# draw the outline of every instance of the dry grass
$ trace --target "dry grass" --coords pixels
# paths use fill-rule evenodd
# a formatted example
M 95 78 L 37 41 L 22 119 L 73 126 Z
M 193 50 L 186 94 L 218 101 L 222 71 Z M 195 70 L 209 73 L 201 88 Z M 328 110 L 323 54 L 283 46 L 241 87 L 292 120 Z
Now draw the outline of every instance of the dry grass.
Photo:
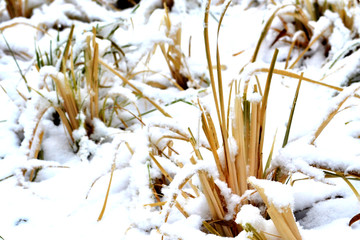
M 317 21 L 322 16 L 324 16 L 325 11 L 329 10 L 338 14 L 345 26 L 351 31 L 353 36 L 356 36 L 356 31 L 354 28 L 354 21 L 355 7 L 357 7 L 359 3 L 355 1 L 347 1 L 347 5 L 344 1 L 339 1 L 335 3 L 330 3 L 326 1 L 320 4 L 318 1 L 303 0 L 296 3 L 297 4 L 280 5 L 275 9 L 265 24 L 258 41 L 251 62 L 255 62 L 259 51 L 263 41 L 271 28 L 272 23 L 276 16 L 279 18 L 284 27 L 279 29 L 275 28 L 271 29 L 278 33 L 271 46 L 280 41 L 286 44 L 289 43 L 290 45 L 285 67 L 290 69 L 295 67 L 314 44 L 315 43 L 320 41 L 325 45 L 324 50 L 324 55 L 326 56 L 331 48 L 328 44 L 328 40 L 325 32 L 332 31 L 331 26 L 329 28 L 325 28 L 322 32 L 315 36 L 313 34 L 313 27 L 308 23 L 311 21 Z M 301 52 L 291 64 L 289 63 L 293 51 L 296 46 Z M 290 6 L 296 7 L 294 12 L 291 7 L 287 12 L 286 7 Z M 291 41 L 287 40 L 290 36 Z
M 345 96 L 342 97 L 342 98 L 336 105 L 328 114 L 325 118 L 325 119 L 320 125 L 317 129 L 311 141 L 311 144 L 314 144 L 319 135 L 320 135 L 325 128 L 335 116 L 339 111 L 343 104 L 360 89 L 360 86 L 350 91 L 352 92 L 347 92 Z
M 86 40 L 87 44 L 87 48 L 85 50 L 85 71 L 86 83 L 89 95 L 90 101 L 90 116 L 91 120 L 99 117 L 99 75 L 99 52 L 98 54 L 99 49 L 95 39 L 96 35 L 96 31 L 93 27 L 93 36 L 92 41 L 91 40 L 89 35 Z M 93 49 L 93 54 L 91 50 L 91 49 Z M 91 41 L 93 45 L 91 46 Z
M 203 112 L 201 117 L 203 129 L 209 143 L 219 174 L 219 178 L 227 184 L 234 194 L 241 196 L 250 188 L 246 180 L 250 176 L 254 176 L 258 178 L 263 178 L 262 150 L 264 139 L 266 111 L 271 81 L 277 56 L 278 50 L 275 51 L 274 56 L 269 71 L 265 89 L 261 101 L 256 101 L 248 102 L 246 91 L 241 98 L 239 88 L 235 82 L 234 117 L 231 125 L 229 116 L 230 100 L 228 103 L 226 111 L 225 104 L 219 46 L 217 43 L 216 58 L 217 83 L 213 71 L 209 44 L 208 27 L 208 14 L 210 6 L 210 1 L 208 1 L 206 6 L 204 35 L 206 54 L 208 63 L 209 73 L 217 115 L 221 133 L 221 141 L 224 152 L 224 156 L 222 156 L 225 160 L 222 165 L 218 151 L 220 145 L 213 121 L 209 113 L 206 112 L 199 102 L 200 110 Z M 208 203 L 212 217 L 214 228 L 218 234 L 222 236 L 233 237 L 242 229 L 233 222 L 229 225 L 223 225 L 215 223 L 224 221 L 224 217 L 228 211 L 224 198 L 213 179 L 201 170 L 198 174 L 202 185 L 202 189 Z M 232 135 L 237 144 L 237 152 L 234 158 L 229 145 L 229 139 Z M 192 143 L 197 160 L 202 160 L 202 156 L 196 146 L 195 138 L 192 138 Z M 229 2 L 220 18 L 218 28 L 217 37 L 219 37 L 221 23 L 225 14 L 225 12 L 230 3 Z M 256 85 L 254 89 L 255 94 L 259 94 Z M 196 164 L 194 157 L 191 161 Z M 256 60 L 256 53 L 252 59 Z M 239 203 L 240 206 L 244 203 Z
M 276 206 L 271 201 L 265 193 L 264 188 L 250 181 L 251 185 L 255 188 L 260 195 L 267 207 L 267 211 L 276 228 L 280 234 L 282 238 L 288 240 L 301 240 L 302 238 L 299 232 L 299 230 L 296 224 L 294 216 L 291 209 L 290 205 L 283 207 L 280 209 Z
M 6 10 L 8 14 L 11 19 L 15 18 L 20 17 L 30 18 L 32 14 L 34 8 L 38 7 L 39 6 L 44 2 L 48 3 L 53 1 L 54 0 L 50 0 L 38 2 L 29 2 L 29 0 L 5 0 L 6 6 Z
M 24 4 L 22 0 L 5 0 L 6 2 L 6 8 L 8 13 L 11 19 L 12 18 L 25 16 L 26 9 L 24 9 Z M 25 1 L 26 6 L 27 4 L 27 2 L 29 1 Z
M 57 47 L 55 54 L 50 45 L 50 52 L 45 52 L 45 62 L 40 50 L 36 49 L 37 65 L 38 70 L 46 65 L 55 65 L 59 64 L 59 72 L 48 75 L 53 80 L 53 86 L 49 86 L 44 80 L 44 87 L 49 91 L 53 91 L 54 86 L 58 95 L 59 102 L 51 102 L 51 104 L 57 112 L 71 140 L 71 142 L 77 144 L 77 140 L 73 136 L 73 131 L 80 128 L 84 128 L 86 132 L 87 136 L 91 136 L 94 127 L 92 121 L 96 118 L 101 120 L 108 126 L 119 125 L 119 122 L 123 124 L 125 128 L 128 127 L 127 122 L 120 117 L 120 112 L 127 112 L 144 125 L 141 119 L 141 114 L 134 102 L 131 102 L 137 110 L 139 114 L 135 114 L 124 107 L 130 104 L 127 94 L 123 96 L 119 93 L 108 95 L 105 90 L 101 95 L 100 92 L 101 88 L 107 88 L 106 83 L 106 79 L 102 80 L 100 75 L 107 71 L 112 73 L 123 81 L 123 87 L 129 86 L 132 90 L 134 94 L 146 100 L 166 117 L 171 117 L 162 107 L 153 100 L 143 95 L 142 91 L 133 84 L 127 78 L 122 75 L 99 56 L 99 49 L 97 41 L 97 30 L 93 28 L 91 34 L 86 38 L 84 50 L 78 53 L 78 57 L 73 55 L 73 38 L 74 26 L 72 26 L 66 43 L 64 48 Z M 126 100 L 120 101 L 116 100 L 119 97 Z M 114 124 L 115 115 L 119 117 Z
M 347 1 L 341 0 L 334 2 L 329 1 L 325 1 L 320 3 L 317 1 L 312 2 L 309 0 L 302 0 L 300 4 L 300 5 L 308 11 L 310 15 L 312 20 L 317 21 L 320 17 L 324 15 L 325 11 L 328 10 L 338 13 L 339 16 L 343 23 L 348 29 L 352 30 L 354 25 L 354 11 L 355 7 L 359 4 L 358 1 L 352 0 Z
M 164 24 L 166 27 L 166 36 L 173 40 L 173 44 L 170 44 L 166 50 L 165 43 L 160 43 L 159 46 L 163 54 L 169 69 L 171 73 L 172 78 L 174 78 L 176 82 L 176 87 L 183 90 L 188 88 L 187 84 L 188 80 L 188 77 L 184 76 L 182 72 L 184 70 L 183 63 L 183 55 L 181 49 L 181 32 L 182 30 L 180 26 L 172 26 L 167 7 L 165 6 Z M 175 33 L 171 31 L 173 27 L 177 27 Z

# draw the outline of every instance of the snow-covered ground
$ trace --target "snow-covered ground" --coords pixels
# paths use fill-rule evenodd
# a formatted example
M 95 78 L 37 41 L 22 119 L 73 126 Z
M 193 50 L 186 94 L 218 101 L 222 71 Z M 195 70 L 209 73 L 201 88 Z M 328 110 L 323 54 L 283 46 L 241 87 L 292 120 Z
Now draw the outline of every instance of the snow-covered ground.
M 224 238 L 210 233 L 203 221 L 211 222 L 212 218 L 199 175 L 202 171 L 213 178 L 223 197 L 228 211 L 224 220 L 251 225 L 267 239 L 281 239 L 280 234 L 265 212 L 265 206 L 257 193 L 250 189 L 242 196 L 236 196 L 220 178 L 208 141 L 202 130 L 201 108 L 207 109 L 214 120 L 220 142 L 220 130 L 210 82 L 204 40 L 204 27 L 208 27 L 212 60 L 215 72 L 218 23 L 228 2 L 217 1 L 211 2 L 208 25 L 204 24 L 206 0 L 175 0 L 168 16 L 160 0 L 143 0 L 136 6 L 123 10 L 115 9 L 111 1 L 71 0 L 38 1 L 29 0 L 28 5 L 32 10 L 28 17 L 9 18 L 5 0 L 0 3 L 0 235 L 4 240 L 41 239 L 203 239 L 207 240 Z M 360 233 L 360 223 L 356 222 L 349 226 L 349 221 L 360 212 L 360 196 L 357 192 L 360 176 L 360 84 L 360 4 L 356 1 L 234 0 L 228 8 L 221 24 L 218 42 L 221 60 L 225 102 L 228 103 L 231 81 L 238 80 L 241 94 L 246 81 L 250 78 L 249 99 L 257 99 L 258 93 L 252 93 L 256 83 L 255 72 L 261 89 L 265 89 L 267 73 L 259 70 L 269 68 L 275 49 L 279 51 L 271 84 L 267 110 L 263 159 L 265 165 L 275 138 L 270 171 L 278 168 L 289 177 L 282 184 L 267 180 L 250 180 L 263 187 L 270 202 L 281 211 L 288 205 L 293 212 L 302 239 L 357 239 Z M 303 75 L 287 145 L 282 147 L 298 79 L 280 74 L 282 70 L 288 74 Z M 74 130 L 69 132 L 64 120 L 72 118 L 60 92 L 61 86 L 73 90 L 68 97 L 74 100 L 78 114 L 74 119 L 78 127 L 68 123 Z M 178 86 L 164 56 L 171 47 L 169 60 L 180 56 L 181 65 L 179 73 L 186 77 L 185 90 Z M 255 61 L 251 62 L 261 34 L 273 13 L 276 13 L 265 36 Z M 196 157 L 190 139 L 192 133 L 203 159 L 194 165 L 190 159 Z M 89 69 L 97 69 L 99 91 L 92 89 L 86 79 L 95 79 Z M 250 232 L 242 231 L 235 239 L 257 239 Z M 229 137 L 230 148 L 234 156 L 239 148 Z M 232 91 L 229 115 L 231 119 L 235 115 Z M 253 205 L 247 204 L 238 209 L 241 198 L 248 198 Z M 320 8 L 321 15 L 313 19 L 316 6 Z M 297 38 L 297 42 L 288 58 L 291 45 Z M 224 151 L 221 145 L 218 150 L 221 160 Z M 96 50 L 99 56 L 99 62 L 94 60 Z M 192 182 L 182 186 L 190 177 Z M 98 106 L 92 105 L 95 96 Z

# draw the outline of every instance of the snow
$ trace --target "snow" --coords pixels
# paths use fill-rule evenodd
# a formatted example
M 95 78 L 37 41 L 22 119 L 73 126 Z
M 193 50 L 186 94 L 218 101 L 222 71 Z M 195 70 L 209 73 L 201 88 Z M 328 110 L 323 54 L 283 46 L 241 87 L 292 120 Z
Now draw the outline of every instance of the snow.
M 226 208 L 225 220 L 245 226 L 249 224 L 270 239 L 277 239 L 278 232 L 271 219 L 264 219 L 266 209 L 253 187 L 241 197 L 233 193 L 226 182 L 221 180 L 207 138 L 202 130 L 201 113 L 198 103 L 212 116 L 220 145 L 217 151 L 224 168 L 224 149 L 208 73 L 203 36 L 205 0 L 177 0 L 169 14 L 171 22 L 170 35 L 164 24 L 165 11 L 160 0 L 141 0 L 139 6 L 123 10 L 114 10 L 112 1 L 70 0 L 39 1 L 29 0 L 29 5 L 33 10 L 29 18 L 21 17 L 10 19 L 3 0 L 0 5 L 0 237 L 6 240 L 31 239 L 127 239 L 224 239 L 207 231 L 202 222 L 213 220 L 199 177 L 200 171 L 213 180 Z M 353 28 L 347 28 L 338 12 L 326 10 L 318 20 L 310 20 L 309 25 L 313 31 L 311 41 L 321 34 L 320 38 L 290 72 L 343 89 L 338 91 L 313 83 L 302 81 L 287 146 L 281 147 L 298 80 L 274 74 L 268 101 L 263 158 L 265 164 L 276 132 L 275 146 L 268 177 L 278 168 L 290 177 L 283 183 L 250 177 L 248 181 L 262 188 L 270 203 L 280 211 L 290 205 L 303 239 L 356 239 L 360 232 L 359 222 L 348 227 L 348 221 L 360 211 L 360 203 L 348 184 L 341 178 L 329 178 L 325 171 L 360 178 L 360 119 L 359 115 L 360 17 L 360 4 L 352 1 L 355 6 L 344 10 L 347 15 L 353 14 Z M 259 80 L 260 88 L 264 90 L 267 74 L 260 69 L 268 69 L 275 47 L 281 49 L 275 68 L 283 70 L 291 42 L 296 39 L 303 40 L 303 29 L 293 24 L 294 0 L 256 1 L 238 1 L 232 2 L 224 17 L 219 37 L 220 58 L 223 70 L 224 104 L 227 108 L 231 82 L 238 79 L 239 97 L 243 96 L 243 87 L 248 85 L 247 100 L 251 102 L 261 102 L 262 94 L 253 92 L 256 74 Z M 115 68 L 139 92 L 99 64 L 99 118 L 90 118 L 90 95 L 85 82 L 84 51 L 87 47 L 86 37 L 93 37 L 92 28 L 97 30 L 96 40 L 101 60 Z M 72 132 L 74 143 L 54 107 L 62 107 L 63 101 L 56 91 L 51 75 L 62 81 L 76 79 L 80 91 L 73 93 L 79 113 L 76 117 L 81 126 Z M 181 91 L 173 85 L 175 81 L 158 44 L 173 45 L 172 35 L 181 27 L 181 46 L 174 46 L 183 52 L 181 74 L 191 77 L 186 90 Z M 218 21 L 228 1 L 212 1 L 210 8 L 208 25 L 212 63 L 216 64 L 216 41 Z M 74 59 L 74 76 L 64 78 L 64 72 L 59 72 L 71 25 L 75 25 L 71 49 Z M 285 4 L 291 4 L 278 12 L 261 46 L 257 60 L 250 64 L 252 56 L 264 25 L 276 8 Z M 323 121 L 338 108 L 342 104 L 337 113 L 313 143 L 314 134 Z M 239 148 L 229 129 L 230 159 L 234 160 Z M 296 45 L 288 63 L 292 63 L 305 48 Z M 151 157 L 150 152 L 173 180 L 166 179 Z M 194 138 L 196 151 L 200 152 L 203 160 L 198 159 L 190 142 L 191 132 Z M 252 233 L 243 231 L 235 239 L 249 239 Z M 285 27 L 287 33 L 272 46 L 272 42 Z M 37 53 L 41 55 L 44 65 L 37 70 Z M 175 206 L 174 198 L 189 216 L 184 216 Z M 151 101 L 159 106 L 172 117 L 165 117 Z M 338 1 L 316 1 L 320 4 L 328 3 L 340 6 Z M 103 219 L 97 221 L 107 198 Z M 356 180 L 349 180 L 356 190 L 360 185 Z M 229 107 L 232 118 L 234 92 Z M 72 68 L 69 57 L 66 64 L 67 69 Z M 304 17 L 311 17 L 304 7 Z M 27 81 L 27 85 L 19 72 L 19 68 Z M 50 55 L 53 59 L 53 65 L 47 59 Z M 189 160 L 195 156 L 196 165 Z
M 249 177 L 248 180 L 251 184 L 260 188 L 264 189 L 264 193 L 267 198 L 268 202 L 276 208 L 277 208 L 279 212 L 280 212 L 284 211 L 282 210 L 288 207 L 293 208 L 294 202 L 292 191 L 292 190 L 289 186 L 281 184 L 282 183 L 276 182 L 257 179 L 254 177 Z

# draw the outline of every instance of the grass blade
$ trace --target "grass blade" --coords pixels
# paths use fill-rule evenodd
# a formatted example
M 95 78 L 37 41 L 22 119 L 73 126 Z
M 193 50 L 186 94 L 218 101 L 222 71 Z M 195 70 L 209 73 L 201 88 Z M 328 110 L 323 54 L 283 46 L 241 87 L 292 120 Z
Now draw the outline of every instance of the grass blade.
M 295 109 L 299 92 L 301 84 L 303 77 L 303 73 L 301 73 L 298 85 L 297 86 L 297 87 L 294 98 L 293 103 L 289 117 L 288 122 L 284 139 L 282 147 L 284 148 L 288 142 L 288 140 L 290 132 L 292 122 Z

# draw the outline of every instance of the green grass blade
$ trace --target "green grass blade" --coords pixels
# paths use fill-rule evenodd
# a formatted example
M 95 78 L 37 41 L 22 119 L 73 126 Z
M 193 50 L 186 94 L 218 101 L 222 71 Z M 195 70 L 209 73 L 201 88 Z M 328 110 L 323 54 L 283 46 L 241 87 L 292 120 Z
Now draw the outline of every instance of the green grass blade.
M 282 147 L 284 148 L 288 142 L 288 140 L 290 132 L 292 122 L 295 109 L 300 88 L 303 77 L 303 73 L 301 73 L 300 77 L 295 94 L 291 110 L 289 117 L 288 122 L 284 139 Z
M 251 62 L 255 62 L 259 51 L 262 43 L 266 36 L 276 15 L 279 11 L 280 10 L 286 7 L 292 5 L 290 4 L 286 4 L 288 5 L 283 5 L 277 8 L 270 17 L 267 21 L 262 31 L 259 39 L 256 46 Z
M 6 39 L 4 34 L 2 34 L 4 40 L 7 46 L 7 47 L 11 54 L 15 62 L 20 74 L 26 85 L 29 93 L 30 91 L 31 93 L 31 89 L 28 84 L 27 80 L 20 67 L 15 56 L 15 55 Z
M 275 143 L 277 132 L 278 131 L 276 131 L 272 144 L 270 151 L 265 167 L 263 171 L 263 179 L 265 179 L 267 170 L 269 169 L 272 158 L 273 153 L 274 149 Z

